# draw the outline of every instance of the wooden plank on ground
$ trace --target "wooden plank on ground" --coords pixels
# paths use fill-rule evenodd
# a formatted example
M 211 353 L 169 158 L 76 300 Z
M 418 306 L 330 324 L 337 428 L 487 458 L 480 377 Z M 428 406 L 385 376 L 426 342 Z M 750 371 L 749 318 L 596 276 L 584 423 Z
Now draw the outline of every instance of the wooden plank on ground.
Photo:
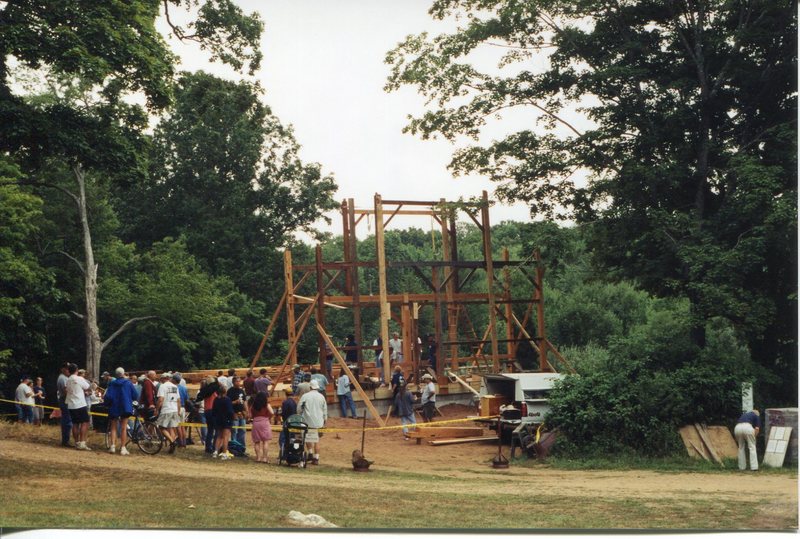
M 714 446 L 719 456 L 723 458 L 737 458 L 738 454 L 738 447 L 731 432 L 727 426 L 707 426 L 706 431 Z
M 481 436 L 465 438 L 446 439 L 440 440 L 430 440 L 428 443 L 435 446 L 445 445 L 474 442 L 483 441 L 498 441 L 498 438 L 495 434 L 494 436 Z
M 710 460 L 710 455 L 706 450 L 704 445 L 694 425 L 689 424 L 684 426 L 679 429 L 679 433 L 689 456 L 692 457 L 697 458 L 698 455 L 706 460 Z
M 694 442 L 690 441 L 689 443 L 696 453 L 700 456 L 706 461 L 710 461 L 709 457 L 705 454 L 703 450 L 699 447 Z
M 712 441 L 711 440 L 703 426 L 695 422 L 695 427 L 703 442 L 709 451 L 713 460 L 723 467 L 725 467 L 721 459 L 717 453 Z
M 440 438 L 445 437 L 449 438 L 468 437 L 473 437 L 480 436 L 484 433 L 484 429 L 481 427 L 468 426 L 470 427 L 455 427 L 451 426 L 447 427 L 441 426 L 432 426 L 418 425 L 417 431 L 423 436 Z

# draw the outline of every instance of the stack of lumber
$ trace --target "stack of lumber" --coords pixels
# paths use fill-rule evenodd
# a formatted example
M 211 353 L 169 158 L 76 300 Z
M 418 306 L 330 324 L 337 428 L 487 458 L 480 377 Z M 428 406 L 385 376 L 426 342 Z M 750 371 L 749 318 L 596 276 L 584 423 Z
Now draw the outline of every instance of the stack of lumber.
M 427 427 L 418 425 L 417 430 L 409 433 L 409 437 L 416 439 L 417 444 L 420 445 L 423 439 L 427 439 L 430 445 L 445 445 L 459 443 L 466 443 L 475 441 L 492 440 L 497 440 L 497 436 L 484 436 L 484 429 L 479 426 L 472 426 L 468 427 L 458 426 L 449 426 Z
M 702 458 L 708 461 L 712 460 L 724 467 L 722 458 L 737 458 L 738 448 L 728 428 L 724 426 L 707 426 L 703 424 L 696 423 L 682 427 L 679 432 L 689 455 L 695 458 Z

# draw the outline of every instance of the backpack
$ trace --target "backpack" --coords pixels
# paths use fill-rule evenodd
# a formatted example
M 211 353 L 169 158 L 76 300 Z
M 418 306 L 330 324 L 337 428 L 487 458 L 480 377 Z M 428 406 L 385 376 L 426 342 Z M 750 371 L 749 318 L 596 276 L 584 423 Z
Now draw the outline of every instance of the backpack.
M 228 451 L 236 457 L 247 457 L 246 448 L 239 441 L 232 439 L 228 441 Z

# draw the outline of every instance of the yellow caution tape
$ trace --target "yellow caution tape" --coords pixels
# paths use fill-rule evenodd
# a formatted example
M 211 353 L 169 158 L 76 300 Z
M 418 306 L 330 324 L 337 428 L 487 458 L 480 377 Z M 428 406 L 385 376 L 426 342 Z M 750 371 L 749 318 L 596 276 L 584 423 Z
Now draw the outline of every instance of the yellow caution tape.
M 449 420 L 445 420 L 417 423 L 414 425 L 397 425 L 378 427 L 368 427 L 362 430 L 369 431 L 392 430 L 412 427 L 421 428 L 477 420 L 494 419 L 500 417 L 496 415 L 494 416 L 484 416 Z M 357 428 L 326 428 L 315 429 L 321 432 L 359 432 L 363 429 Z M 208 424 L 189 422 L 182 422 L 178 425 L 186 427 L 208 428 Z M 28 406 L 38 407 L 46 409 L 57 410 L 61 408 L 43 405 L 31 405 L 27 404 Z M 231 429 L 239 429 L 252 430 L 252 425 L 243 426 L 232 426 Z M 93 416 L 108 417 L 108 413 L 94 412 L 88 412 Z M 26 404 L 19 401 L 0 399 L 0 402 L 4 402 L 16 404 Z M 282 431 L 283 427 L 279 425 L 272 425 L 272 430 Z M 140 421 L 144 420 L 140 417 L 136 417 Z M 9 415 L 17 415 L 15 414 L 6 414 Z

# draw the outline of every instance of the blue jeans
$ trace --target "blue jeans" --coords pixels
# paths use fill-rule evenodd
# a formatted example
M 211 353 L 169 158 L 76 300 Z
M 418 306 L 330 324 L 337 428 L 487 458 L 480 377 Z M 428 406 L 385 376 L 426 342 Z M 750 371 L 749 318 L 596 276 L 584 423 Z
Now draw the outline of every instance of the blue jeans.
M 199 414 L 200 418 L 200 422 L 204 426 L 200 427 L 200 439 L 201 443 L 204 443 L 206 439 L 207 434 L 207 430 L 206 426 L 207 424 L 206 420 L 205 413 L 201 413 L 203 414 Z
M 215 449 L 216 433 L 214 428 L 213 415 L 211 411 L 205 411 L 204 414 L 207 425 L 207 431 L 205 439 L 205 451 L 208 453 L 212 453 Z
M 404 436 L 408 434 L 409 430 L 405 425 L 411 425 L 415 427 L 416 425 L 416 421 L 414 416 L 412 412 L 412 415 L 406 416 L 400 416 L 401 422 L 403 426 L 402 431 Z
M 347 412 L 348 406 L 351 411 L 352 418 L 357 418 L 356 407 L 351 393 L 347 393 L 342 395 L 338 395 L 341 412 L 341 416 L 344 418 L 347 417 Z
M 69 442 L 71 434 L 72 424 L 71 418 L 67 404 L 59 402 L 59 408 L 61 412 L 60 424 L 61 428 L 61 437 L 62 445 L 67 445 Z
M 246 428 L 245 430 L 246 422 L 246 418 L 235 418 L 233 421 L 232 438 L 242 444 L 244 448 L 246 445 Z M 234 428 L 239 427 L 241 428 Z
M 31 424 L 33 423 L 33 410 L 32 406 L 24 404 L 15 404 L 17 411 L 19 421 L 24 423 Z

